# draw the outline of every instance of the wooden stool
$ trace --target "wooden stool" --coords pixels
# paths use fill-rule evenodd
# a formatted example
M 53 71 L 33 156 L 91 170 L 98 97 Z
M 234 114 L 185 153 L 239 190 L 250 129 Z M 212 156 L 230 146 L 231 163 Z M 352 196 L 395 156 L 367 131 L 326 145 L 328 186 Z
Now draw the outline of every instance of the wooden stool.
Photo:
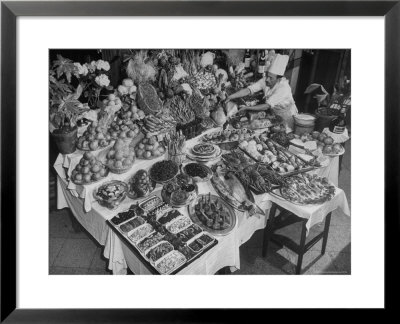
M 323 238 L 321 254 L 322 256 L 325 252 L 331 218 L 331 212 L 326 216 L 324 230 L 306 244 L 306 235 L 307 231 L 306 224 L 309 219 L 301 218 L 290 212 L 280 207 L 275 203 L 273 201 L 267 224 L 264 230 L 262 257 L 266 257 L 268 252 L 268 245 L 271 240 L 278 244 L 285 246 L 297 254 L 298 254 L 298 259 L 295 273 L 300 274 L 304 254 L 313 246 Z M 302 222 L 302 229 L 301 233 L 300 244 L 298 245 L 288 238 L 281 235 L 274 234 L 275 231 L 300 221 Z M 277 210 L 281 211 L 277 217 L 276 214 Z

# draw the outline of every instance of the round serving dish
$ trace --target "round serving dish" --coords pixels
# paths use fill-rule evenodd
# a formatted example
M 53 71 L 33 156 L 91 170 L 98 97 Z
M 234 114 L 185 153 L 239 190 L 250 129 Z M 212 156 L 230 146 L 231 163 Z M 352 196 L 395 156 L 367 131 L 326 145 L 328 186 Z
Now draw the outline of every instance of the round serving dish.
M 157 162 L 156 163 L 152 165 L 149 171 L 149 178 L 157 183 L 164 184 L 172 180 L 176 177 L 179 172 L 179 167 L 175 162 L 168 160 L 165 160 Z M 153 173 L 157 172 L 156 169 L 159 168 L 163 169 L 165 167 L 162 165 L 166 165 L 166 162 L 168 162 L 174 170 L 171 170 L 171 175 L 166 179 L 160 179 Z

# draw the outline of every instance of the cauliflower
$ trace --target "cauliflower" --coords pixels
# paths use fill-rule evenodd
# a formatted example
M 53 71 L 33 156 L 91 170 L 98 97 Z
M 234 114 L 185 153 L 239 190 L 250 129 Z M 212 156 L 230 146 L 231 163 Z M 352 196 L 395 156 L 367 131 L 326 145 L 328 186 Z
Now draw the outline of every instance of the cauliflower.
M 262 151 L 263 148 L 261 144 L 257 144 L 256 147 L 257 151 Z
M 108 62 L 103 60 L 99 60 L 94 64 L 98 70 L 103 70 L 107 71 L 110 70 L 110 66 Z
M 119 85 L 118 87 L 118 91 L 121 95 L 125 95 L 128 94 L 128 89 L 127 87 L 123 85 Z
M 129 94 L 132 94 L 136 92 L 137 91 L 137 87 L 134 85 L 132 85 L 129 89 Z
M 129 78 L 127 78 L 122 81 L 122 85 L 128 88 L 132 87 L 133 86 L 134 86 L 133 80 Z
M 95 82 L 101 87 L 107 87 L 110 83 L 110 81 L 107 75 L 103 74 L 101 74 L 95 78 Z
M 88 69 L 86 65 L 83 65 L 83 67 L 80 63 L 76 62 L 75 61 L 74 65 L 77 69 L 77 71 L 78 75 L 82 75 L 86 76 L 88 73 Z

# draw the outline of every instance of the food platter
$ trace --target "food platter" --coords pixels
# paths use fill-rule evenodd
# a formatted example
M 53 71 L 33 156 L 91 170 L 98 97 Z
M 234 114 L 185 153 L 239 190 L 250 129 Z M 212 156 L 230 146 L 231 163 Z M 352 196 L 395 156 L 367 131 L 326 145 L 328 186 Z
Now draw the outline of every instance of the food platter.
M 192 177 L 195 182 L 205 182 L 211 179 L 211 178 L 213 174 L 212 170 L 207 166 L 203 164 L 197 163 L 187 163 L 183 168 L 183 172 L 187 175 L 191 177 Z
M 271 192 L 273 196 L 297 205 L 303 206 L 312 205 L 319 205 L 332 199 L 335 195 L 336 189 L 326 178 L 319 177 L 315 175 L 307 175 L 293 176 L 286 186 L 276 189 Z
M 193 222 L 199 226 L 205 231 L 217 236 L 221 236 L 229 234 L 235 227 L 236 223 L 236 216 L 234 211 L 232 207 L 219 197 L 214 195 L 199 195 L 196 200 L 191 203 L 188 207 L 188 211 L 189 215 Z M 221 206 L 225 214 L 227 227 L 223 229 L 215 229 L 206 225 L 203 221 L 199 219 L 199 217 L 196 212 L 195 206 L 201 202 L 204 201 L 203 207 L 207 204 L 210 206 L 209 202 L 213 204 L 218 204 L 218 206 Z M 204 211 L 200 210 L 203 215 Z
M 156 186 L 156 182 L 150 179 L 149 178 L 148 173 L 144 170 L 138 170 L 135 174 L 126 181 L 128 184 L 128 190 L 127 195 L 130 199 L 135 200 L 143 199 L 149 196 L 154 190 Z M 144 172 L 144 179 L 136 179 L 140 176 L 140 172 Z M 139 190 L 140 191 L 144 191 L 144 195 L 138 195 Z M 137 186 L 136 191 L 132 189 L 134 187 L 132 186 Z M 141 182 L 145 181 L 148 183 L 143 183 Z

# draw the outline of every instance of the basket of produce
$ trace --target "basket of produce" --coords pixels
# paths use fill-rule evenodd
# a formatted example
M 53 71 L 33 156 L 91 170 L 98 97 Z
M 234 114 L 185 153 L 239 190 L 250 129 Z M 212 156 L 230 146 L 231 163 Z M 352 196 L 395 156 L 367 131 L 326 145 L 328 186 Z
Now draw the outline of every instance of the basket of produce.
M 127 172 L 133 165 L 135 161 L 135 152 L 130 148 L 129 143 L 120 139 L 115 142 L 113 147 L 108 151 L 107 155 L 107 165 L 111 172 L 117 174 L 121 174 Z
M 188 207 L 188 213 L 193 222 L 208 232 L 214 235 L 226 235 L 234 229 L 236 224 L 236 216 L 234 210 L 227 203 L 217 196 L 208 194 L 209 195 L 199 195 Z
M 74 184 L 81 185 L 83 184 L 86 185 L 92 184 L 102 180 L 108 176 L 109 170 L 104 164 L 100 161 L 90 152 L 85 152 L 83 156 L 79 162 L 71 173 L 71 180 Z
M 192 178 L 196 182 L 205 182 L 211 179 L 211 178 L 213 174 L 212 170 L 207 166 L 203 164 L 197 163 L 188 163 L 190 164 L 186 164 L 183 168 L 183 172 Z
M 137 158 L 151 160 L 159 157 L 165 154 L 165 149 L 162 144 L 158 141 L 156 136 L 148 133 L 145 138 L 142 139 L 135 147 L 135 154 Z
M 148 172 L 145 170 L 138 170 L 135 175 L 132 176 L 128 181 L 128 186 L 129 186 L 127 194 L 129 198 L 133 199 L 137 199 L 145 197 L 149 195 L 154 189 L 156 185 L 155 181 L 150 180 Z
M 179 171 L 179 167 L 178 166 L 175 162 L 169 160 L 165 160 L 163 161 L 159 161 L 152 165 L 149 172 L 150 179 L 156 182 L 157 183 L 162 183 L 160 184 L 166 183 L 170 181 L 176 177 Z
M 137 102 L 140 109 L 144 111 L 145 114 L 152 114 L 157 115 L 161 110 L 163 106 L 162 102 L 157 93 L 156 89 L 149 83 L 143 82 L 138 85 L 137 92 Z
M 104 183 L 93 192 L 94 197 L 99 203 L 102 206 L 112 210 L 117 208 L 120 204 L 125 198 L 128 190 L 128 185 L 121 181 L 114 180 Z

